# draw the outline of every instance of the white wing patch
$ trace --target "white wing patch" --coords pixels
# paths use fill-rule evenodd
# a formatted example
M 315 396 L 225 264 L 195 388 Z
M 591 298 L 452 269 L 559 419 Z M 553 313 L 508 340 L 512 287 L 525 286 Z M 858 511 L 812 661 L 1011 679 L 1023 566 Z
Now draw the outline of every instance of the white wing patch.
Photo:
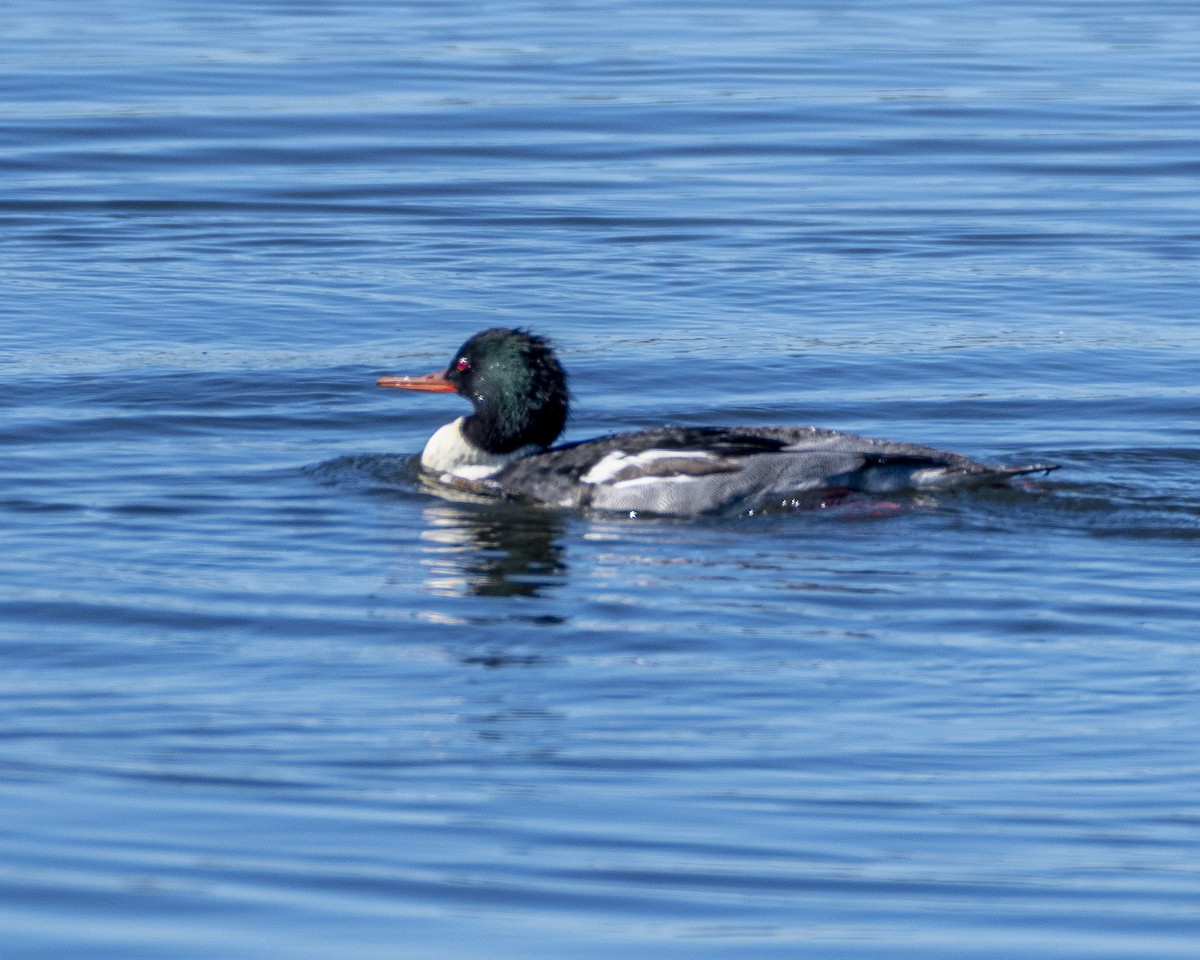
M 738 462 L 703 451 L 689 451 L 653 449 L 630 455 L 618 449 L 606 455 L 590 468 L 580 479 L 582 484 L 597 485 L 628 486 L 652 482 L 683 481 L 708 474 L 733 472 L 740 469 Z

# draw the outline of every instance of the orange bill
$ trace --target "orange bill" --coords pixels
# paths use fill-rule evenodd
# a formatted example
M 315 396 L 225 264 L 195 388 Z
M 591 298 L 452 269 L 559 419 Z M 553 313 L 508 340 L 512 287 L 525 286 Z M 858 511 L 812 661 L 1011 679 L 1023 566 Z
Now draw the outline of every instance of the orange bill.
M 439 371 L 422 376 L 387 376 L 378 378 L 377 385 L 381 387 L 393 388 L 424 392 L 456 392 L 456 387 Z

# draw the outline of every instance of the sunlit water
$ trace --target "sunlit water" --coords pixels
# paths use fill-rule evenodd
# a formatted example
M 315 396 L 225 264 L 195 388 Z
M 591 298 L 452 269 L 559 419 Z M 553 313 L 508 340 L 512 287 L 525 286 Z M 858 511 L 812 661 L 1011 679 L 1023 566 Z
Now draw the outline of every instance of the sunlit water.
M 1200 934 L 1200 660 L 1198 621 L 1200 371 L 1200 14 L 1188 3 L 678 3 L 7 3 L 0 12 L 0 408 L 0 952 L 6 958 L 842 958 L 1193 958 Z M 569 437 L 673 423 L 811 423 L 944 447 L 998 462 L 1056 461 L 1059 473 L 1006 489 L 813 505 L 695 523 L 624 521 L 449 501 L 422 486 L 411 459 L 435 427 L 466 410 L 459 399 L 375 390 L 376 375 L 433 371 L 477 328 L 523 324 L 558 341 L 577 397 Z

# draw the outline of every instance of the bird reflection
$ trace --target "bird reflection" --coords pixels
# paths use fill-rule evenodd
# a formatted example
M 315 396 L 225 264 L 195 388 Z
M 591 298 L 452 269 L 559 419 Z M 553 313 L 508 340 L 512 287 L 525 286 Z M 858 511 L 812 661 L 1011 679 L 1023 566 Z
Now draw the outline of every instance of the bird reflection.
M 425 528 L 420 535 L 424 562 L 427 568 L 426 586 L 432 593 L 451 596 L 471 595 L 497 597 L 514 596 L 537 597 L 567 573 L 562 542 L 562 518 L 549 511 L 500 505 L 438 502 L 429 505 L 424 509 Z

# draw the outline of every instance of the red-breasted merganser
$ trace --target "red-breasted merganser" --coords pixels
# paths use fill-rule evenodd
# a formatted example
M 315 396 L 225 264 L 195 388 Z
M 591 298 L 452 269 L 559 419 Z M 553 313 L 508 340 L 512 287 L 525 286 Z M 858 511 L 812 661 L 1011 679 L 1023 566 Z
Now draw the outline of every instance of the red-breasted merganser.
M 665 427 L 552 447 L 567 420 L 570 398 L 565 374 L 548 340 L 521 330 L 493 328 L 474 335 L 457 351 L 446 370 L 422 376 L 379 377 L 378 386 L 418 391 L 457 393 L 470 401 L 475 411 L 438 429 L 424 448 L 420 464 L 441 482 L 486 495 L 549 506 L 635 514 L 686 516 L 755 507 L 827 490 L 878 493 L 997 482 L 1019 475 L 1053 470 L 1055 465 L 997 466 L 927 447 L 875 439 L 808 426 Z

